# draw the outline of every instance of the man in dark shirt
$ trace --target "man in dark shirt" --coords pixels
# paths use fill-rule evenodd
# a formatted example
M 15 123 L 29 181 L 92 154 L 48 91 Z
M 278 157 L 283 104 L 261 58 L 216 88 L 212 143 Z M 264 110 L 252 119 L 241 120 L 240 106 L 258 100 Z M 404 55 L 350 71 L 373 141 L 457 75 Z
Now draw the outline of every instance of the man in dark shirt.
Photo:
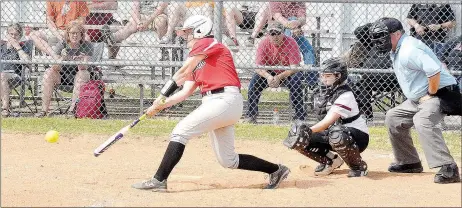
M 449 70 L 460 71 L 462 72 L 462 35 L 460 35 L 450 39 L 445 43 L 444 43 L 440 53 L 437 53 L 438 58 L 446 65 Z M 462 76 L 455 76 L 458 80 L 461 91 L 462 91 Z
M 411 36 L 412 36 L 422 41 L 435 51 L 435 44 L 437 48 L 440 43 L 445 42 L 449 30 L 455 26 L 455 15 L 451 8 L 450 4 L 413 4 L 407 16 L 407 21 L 411 28 Z

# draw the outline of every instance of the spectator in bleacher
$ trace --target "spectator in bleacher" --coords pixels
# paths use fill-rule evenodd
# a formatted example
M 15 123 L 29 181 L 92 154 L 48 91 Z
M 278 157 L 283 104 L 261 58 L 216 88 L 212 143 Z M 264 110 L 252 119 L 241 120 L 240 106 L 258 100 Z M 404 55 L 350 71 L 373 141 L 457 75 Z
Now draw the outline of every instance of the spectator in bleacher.
M 168 19 L 168 25 L 167 30 L 165 36 L 161 39 L 160 44 L 168 44 L 173 42 L 174 29 L 182 24 L 184 20 L 193 15 L 203 15 L 209 18 L 213 21 L 213 12 L 215 5 L 214 1 L 208 0 L 198 1 L 174 2 L 171 2 L 167 9 Z
M 379 52 L 384 55 L 389 53 L 393 62 L 393 68 L 400 86 L 407 100 L 387 112 L 385 120 L 393 150 L 395 161 L 388 168 L 388 172 L 405 173 L 421 173 L 423 169 L 418 153 L 414 145 L 410 129 L 414 126 L 417 133 L 428 163 L 429 168 L 440 168 L 433 181 L 442 184 L 460 182 L 459 169 L 444 140 L 440 124 L 444 119 L 446 115 L 462 115 L 462 98 L 455 79 L 444 67 L 429 47 L 415 38 L 406 35 L 401 22 L 394 18 L 381 18 L 372 25 L 370 30 L 372 42 Z
M 86 17 L 86 25 L 122 25 L 118 21 L 114 19 L 113 14 L 107 11 L 117 12 L 118 4 L 116 0 L 104 0 L 106 1 L 98 0 L 93 0 L 86 3 L 91 13 Z M 95 43 L 103 42 L 103 32 L 99 29 L 88 29 L 87 32 L 86 40 Z M 115 58 L 116 55 L 119 49 L 120 48 L 116 46 L 111 46 L 113 47 L 108 47 L 109 58 Z M 101 58 L 103 51 L 103 47 L 96 47 L 94 52 L 97 57 Z M 100 49 L 97 52 L 96 48 Z
M 269 6 L 272 17 L 274 20 L 280 22 L 284 27 L 292 30 L 294 36 L 298 36 L 303 35 L 302 26 L 306 24 L 306 6 L 304 2 L 270 2 Z M 288 19 L 292 17 L 296 19 Z
M 462 35 L 460 35 L 450 39 L 445 43 L 444 43 L 442 48 L 439 54 L 437 54 L 438 58 L 446 65 L 449 70 L 459 71 L 462 72 Z M 457 76 L 460 88 L 462 91 L 462 75 L 458 76 Z
M 53 91 L 59 84 L 64 85 L 73 86 L 73 95 L 68 113 L 73 115 L 75 104 L 75 102 L 79 95 L 81 86 L 85 83 L 90 80 L 89 66 L 81 64 L 82 65 L 54 65 L 45 72 L 43 80 L 42 93 L 42 111 L 35 116 L 40 117 L 47 116 Z M 86 31 L 83 25 L 80 21 L 69 22 L 66 28 L 64 35 L 64 41 L 57 45 L 54 53 L 59 56 L 59 61 L 78 61 L 82 62 L 89 61 L 93 53 L 93 48 L 91 43 L 85 40 L 84 40 Z
M 30 37 L 34 42 L 36 47 L 47 54 L 51 56 L 55 59 L 59 58 L 55 56 L 54 57 L 53 48 L 54 47 L 65 39 L 64 35 L 66 26 L 73 21 L 78 21 L 84 24 L 86 16 L 89 14 L 89 10 L 85 1 L 66 1 L 46 1 L 47 12 L 47 21 L 48 29 L 37 31 L 31 32 Z
M 274 88 L 279 87 L 282 82 L 285 82 L 290 91 L 290 99 L 292 106 L 295 111 L 294 120 L 304 120 L 306 114 L 302 98 L 303 94 L 301 84 L 302 73 L 296 70 L 271 70 L 257 69 L 249 84 L 248 101 L 249 104 L 246 116 L 246 121 L 250 123 L 256 123 L 256 119 L 258 114 L 258 104 L 262 91 L 268 87 Z M 283 34 L 284 26 L 280 23 L 275 21 L 268 24 L 268 34 L 259 44 L 257 49 L 256 62 L 257 66 L 289 66 L 294 67 L 299 65 L 301 61 L 301 57 L 297 43 L 293 38 Z
M 303 57 L 303 61 L 305 65 L 311 65 L 315 64 L 315 59 L 313 47 L 304 35 L 304 33 L 302 30 L 302 26 L 306 24 L 306 6 L 304 2 L 270 2 L 270 8 L 272 16 L 274 20 L 280 22 L 286 29 L 285 34 L 288 36 L 292 36 L 296 41 L 299 47 Z M 317 72 L 306 72 L 304 76 L 305 81 L 311 86 L 316 84 L 318 75 Z
M 264 35 L 261 31 L 267 27 L 268 18 L 270 17 L 268 3 L 264 3 L 262 7 L 257 12 L 250 10 L 248 6 L 242 6 L 242 9 L 235 8 L 227 9 L 225 15 L 226 33 L 229 38 L 232 42 L 226 43 L 230 46 L 239 46 L 236 35 L 236 25 L 243 30 L 253 29 L 251 36 L 247 39 L 246 44 L 252 47 L 254 46 L 254 39 L 262 37 Z
M 454 27 L 456 22 L 455 15 L 451 8 L 450 4 L 413 4 L 407 16 L 407 21 L 411 28 L 411 36 L 412 36 L 422 41 L 426 44 L 436 53 L 438 53 L 438 51 L 441 47 L 442 43 L 447 39 L 448 35 L 448 31 Z
M 167 30 L 167 14 L 164 12 L 169 4 L 168 2 L 141 1 L 140 1 L 134 1 L 134 8 L 131 12 L 132 18 L 123 28 L 114 33 L 110 32 L 108 24 L 103 27 L 104 36 L 104 41 L 109 45 L 113 45 L 122 41 L 126 39 L 136 32 L 146 31 L 148 30 L 156 32 L 159 40 L 166 34 Z M 116 52 L 110 54 L 109 58 L 115 58 L 117 54 L 117 50 Z
M 33 42 L 29 40 L 22 42 L 20 41 L 23 35 L 23 29 L 21 25 L 16 23 L 8 26 L 6 32 L 6 40 L 0 40 L 0 58 L 3 60 L 17 60 L 30 61 L 33 47 Z M 10 101 L 9 97 L 12 89 L 20 85 L 21 79 L 22 67 L 27 67 L 23 64 L 16 64 L 4 63 L 2 67 L 1 78 L 1 87 L 2 111 L 1 113 L 3 117 L 8 117 L 10 114 Z

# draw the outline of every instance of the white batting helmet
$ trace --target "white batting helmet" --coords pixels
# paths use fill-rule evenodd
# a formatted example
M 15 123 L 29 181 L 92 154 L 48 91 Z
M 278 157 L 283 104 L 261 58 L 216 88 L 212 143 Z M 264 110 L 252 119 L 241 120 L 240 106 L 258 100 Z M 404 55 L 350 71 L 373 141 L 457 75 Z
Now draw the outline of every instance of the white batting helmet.
M 213 27 L 213 24 L 211 19 L 205 16 L 201 15 L 194 15 L 186 19 L 183 25 L 179 30 L 182 30 L 193 29 L 193 37 L 197 39 L 199 38 L 203 38 L 209 35 L 211 35 Z

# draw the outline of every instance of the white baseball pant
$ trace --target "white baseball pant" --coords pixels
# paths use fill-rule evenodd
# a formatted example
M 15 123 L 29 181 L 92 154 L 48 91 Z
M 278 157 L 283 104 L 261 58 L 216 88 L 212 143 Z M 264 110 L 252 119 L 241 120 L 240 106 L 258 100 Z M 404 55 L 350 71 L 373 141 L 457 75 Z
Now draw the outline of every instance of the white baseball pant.
M 171 140 L 186 145 L 189 140 L 194 137 L 199 136 L 206 132 L 209 132 L 209 137 L 211 138 L 212 146 L 218 161 L 223 167 L 230 168 L 238 168 L 239 160 L 238 154 L 234 150 L 234 140 L 235 136 L 234 131 L 234 125 L 241 118 L 243 110 L 243 98 L 238 87 L 225 87 L 225 92 L 216 94 L 205 95 L 202 99 L 202 104 L 177 124 L 172 133 Z

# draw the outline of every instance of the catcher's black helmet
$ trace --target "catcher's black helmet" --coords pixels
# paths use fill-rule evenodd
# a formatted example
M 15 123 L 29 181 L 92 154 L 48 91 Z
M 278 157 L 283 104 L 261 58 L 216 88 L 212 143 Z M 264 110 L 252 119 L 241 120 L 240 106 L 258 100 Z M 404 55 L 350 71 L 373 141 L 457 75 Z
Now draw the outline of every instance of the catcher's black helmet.
M 332 87 L 339 85 L 345 81 L 348 77 L 347 65 L 343 59 L 339 57 L 335 57 L 325 60 L 321 65 L 321 73 L 331 73 L 336 75 L 337 77 L 336 81 L 333 83 Z

